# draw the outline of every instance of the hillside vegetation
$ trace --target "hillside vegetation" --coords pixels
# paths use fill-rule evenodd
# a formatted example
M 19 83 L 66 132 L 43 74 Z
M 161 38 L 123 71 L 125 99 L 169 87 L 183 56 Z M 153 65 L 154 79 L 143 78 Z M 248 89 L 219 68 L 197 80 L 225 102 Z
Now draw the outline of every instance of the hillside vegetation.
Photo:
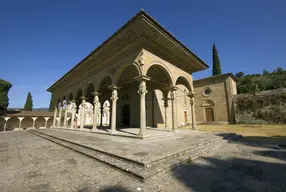
M 238 81 L 237 82 L 237 87 L 238 93 L 249 93 L 267 90 L 269 90 L 281 88 L 286 88 L 286 70 L 280 67 L 279 67 L 272 72 L 268 72 L 267 70 L 263 70 L 262 74 L 252 74 L 244 75 L 244 73 L 243 72 L 239 72 L 235 74 L 236 77 Z

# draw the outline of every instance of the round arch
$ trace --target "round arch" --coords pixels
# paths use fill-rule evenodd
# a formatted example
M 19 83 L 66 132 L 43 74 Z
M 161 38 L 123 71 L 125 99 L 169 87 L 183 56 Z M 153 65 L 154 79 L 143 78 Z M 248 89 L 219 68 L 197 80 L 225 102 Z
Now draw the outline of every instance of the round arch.
M 136 84 L 136 85 L 138 84 L 134 78 L 137 76 L 138 76 L 142 73 L 141 72 L 136 65 L 130 65 L 126 67 L 121 71 L 117 74 L 120 74 L 120 76 L 118 76 L 116 80 L 116 84 L 120 87 L 130 86 Z
M 157 64 L 157 63 L 150 66 L 149 67 L 146 71 L 146 76 L 150 77 L 152 79 L 147 83 L 153 84 L 155 90 L 156 89 L 165 88 L 174 85 L 172 76 L 168 68 L 161 64 Z
M 119 81 L 122 75 L 126 70 L 130 70 L 131 68 L 135 70 L 133 71 L 136 71 L 136 75 L 137 74 L 139 75 L 137 76 L 142 75 L 142 72 L 140 68 L 137 64 L 133 63 L 134 64 L 129 65 L 131 64 L 125 64 L 121 66 L 120 67 L 116 72 L 114 76 L 115 82 L 116 85 Z
M 215 102 L 212 100 L 208 99 L 208 100 L 203 101 L 201 105 L 203 107 L 214 107 L 215 106 Z
M 35 121 L 35 128 L 38 128 L 46 126 L 45 125 L 45 121 L 44 117 L 38 117 Z
M 187 88 L 190 93 L 193 93 L 192 87 L 190 83 L 187 78 L 183 75 L 179 75 L 179 77 L 178 75 L 175 81 L 175 84 L 173 85 L 183 85 Z
M 74 95 L 71 91 L 68 95 L 68 100 L 70 101 L 74 99 Z
M 89 82 L 87 86 L 85 87 L 84 94 L 86 98 L 86 101 L 92 103 L 93 101 L 93 93 L 95 90 L 95 86 L 93 82 Z
M 108 72 L 104 72 L 97 78 L 96 82 L 98 83 L 95 85 L 95 91 L 99 91 L 102 84 L 106 79 L 110 79 L 111 80 L 111 84 L 115 84 L 113 83 L 115 82 L 113 76 Z

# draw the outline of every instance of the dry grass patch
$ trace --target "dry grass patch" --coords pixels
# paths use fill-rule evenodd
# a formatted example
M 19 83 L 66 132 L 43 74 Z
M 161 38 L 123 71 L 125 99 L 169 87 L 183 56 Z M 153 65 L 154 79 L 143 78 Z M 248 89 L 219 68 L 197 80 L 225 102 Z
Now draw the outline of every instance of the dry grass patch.
M 208 132 L 230 132 L 239 134 L 243 136 L 243 140 L 248 141 L 252 141 L 261 143 L 280 144 L 286 144 L 286 125 L 284 124 L 280 125 L 282 124 L 269 125 L 271 124 L 263 125 L 249 125 L 237 124 L 235 125 L 198 125 L 198 129 L 199 131 Z M 189 128 L 191 127 L 187 127 L 185 128 Z

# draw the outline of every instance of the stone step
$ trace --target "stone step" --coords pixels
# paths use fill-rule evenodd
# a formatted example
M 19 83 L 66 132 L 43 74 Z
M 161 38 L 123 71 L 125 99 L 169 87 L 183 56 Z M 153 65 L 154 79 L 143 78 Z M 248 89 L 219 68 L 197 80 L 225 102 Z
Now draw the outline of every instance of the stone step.
M 222 145 L 228 141 L 223 139 L 219 137 L 215 138 L 202 143 L 200 143 L 189 148 L 173 154 L 164 157 L 158 160 L 145 163 L 140 162 L 112 154 L 105 151 L 101 151 L 90 147 L 61 138 L 59 136 L 55 136 L 36 130 L 28 130 L 29 132 L 51 141 L 68 148 L 79 153 L 83 154 L 124 172 L 131 176 L 143 181 L 163 171 L 166 171 L 172 168 L 181 164 L 189 159 L 194 159 L 201 155 L 210 151 Z

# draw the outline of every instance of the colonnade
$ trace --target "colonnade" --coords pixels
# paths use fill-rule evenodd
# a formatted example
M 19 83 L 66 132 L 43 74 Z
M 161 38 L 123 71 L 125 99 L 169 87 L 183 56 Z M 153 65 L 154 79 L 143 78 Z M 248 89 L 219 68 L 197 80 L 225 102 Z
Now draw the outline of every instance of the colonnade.
M 146 100 L 147 88 L 146 84 L 150 79 L 149 77 L 143 75 L 135 77 L 135 80 L 139 82 L 138 94 L 140 95 L 140 130 L 138 134 L 140 136 L 146 135 Z M 168 126 L 167 119 L 168 119 L 167 114 L 168 100 L 171 100 L 172 116 L 172 130 L 175 131 L 178 126 L 177 116 L 176 95 L 177 88 L 178 87 L 174 86 L 169 87 L 170 94 L 170 98 L 164 98 L 165 116 L 165 127 L 167 130 Z M 111 114 L 111 134 L 116 134 L 116 110 L 117 106 L 118 94 L 119 87 L 116 85 L 112 85 L 108 87 L 111 91 L 111 98 L 110 96 L 111 104 L 110 112 Z M 95 132 L 97 131 L 97 120 L 98 116 L 97 115 L 99 108 L 99 102 L 100 92 L 93 92 L 94 99 L 93 104 L 94 102 L 93 113 L 93 124 L 92 131 Z M 61 123 L 63 107 L 61 103 L 55 106 L 53 123 L 53 127 L 61 127 Z M 85 115 L 85 106 L 86 100 L 84 96 L 80 98 L 82 107 L 81 110 L 80 125 L 80 129 L 84 129 Z M 192 118 L 192 126 L 194 130 L 196 127 L 195 113 L 194 100 L 195 94 L 189 94 L 192 115 L 191 120 Z M 76 112 L 76 104 L 74 99 L 67 104 L 72 106 L 71 109 L 72 109 L 71 124 L 69 128 L 75 128 L 74 123 L 75 116 Z M 68 119 L 67 118 L 67 109 L 70 106 L 67 106 L 65 110 L 63 127 L 68 127 L 67 123 Z M 57 124 L 56 126 L 56 121 L 58 118 Z

